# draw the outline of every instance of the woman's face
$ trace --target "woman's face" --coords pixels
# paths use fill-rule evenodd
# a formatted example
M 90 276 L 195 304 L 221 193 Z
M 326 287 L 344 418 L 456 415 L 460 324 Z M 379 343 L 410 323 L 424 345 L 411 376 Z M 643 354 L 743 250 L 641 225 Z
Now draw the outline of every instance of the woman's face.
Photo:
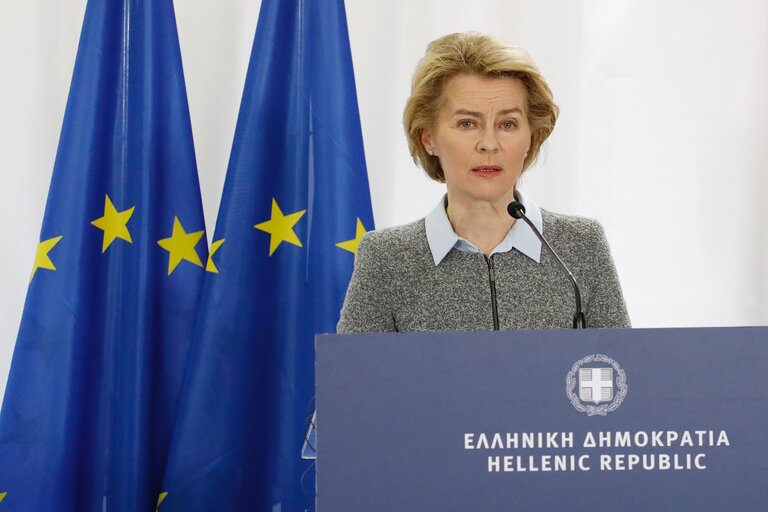
M 422 142 L 426 149 L 438 157 L 444 172 L 450 202 L 457 201 L 464 203 L 485 202 L 504 205 L 513 199 L 514 186 L 522 172 L 524 162 L 531 143 L 531 134 L 526 112 L 527 92 L 523 84 L 516 78 L 494 78 L 471 75 L 458 75 L 445 82 L 441 105 L 435 125 L 422 133 Z

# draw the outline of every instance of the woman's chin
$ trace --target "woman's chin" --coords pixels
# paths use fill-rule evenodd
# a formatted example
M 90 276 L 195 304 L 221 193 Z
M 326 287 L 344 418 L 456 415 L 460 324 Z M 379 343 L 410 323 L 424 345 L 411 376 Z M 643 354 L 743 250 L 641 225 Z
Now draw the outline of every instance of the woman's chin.
M 477 193 L 467 197 L 469 204 L 490 204 L 496 206 L 502 206 L 505 208 L 508 203 L 514 200 L 513 189 L 508 190 L 510 191 L 500 192 L 496 190 Z

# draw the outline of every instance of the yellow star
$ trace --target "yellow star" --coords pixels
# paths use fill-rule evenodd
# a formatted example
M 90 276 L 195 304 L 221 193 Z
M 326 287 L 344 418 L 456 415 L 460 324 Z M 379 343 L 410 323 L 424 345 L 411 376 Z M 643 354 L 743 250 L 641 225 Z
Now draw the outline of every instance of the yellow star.
M 303 210 L 284 216 L 275 199 L 272 199 L 271 219 L 254 226 L 255 228 L 266 232 L 270 234 L 270 250 L 269 255 L 272 255 L 283 241 L 302 247 L 300 240 L 292 228 L 304 214 L 307 210 Z
M 190 233 L 186 233 L 178 217 L 174 217 L 174 221 L 172 234 L 170 238 L 161 239 L 156 243 L 169 252 L 169 258 L 168 275 L 170 275 L 182 260 L 188 261 L 198 266 L 203 267 L 202 263 L 195 249 L 196 245 L 203 236 L 204 231 L 199 231 Z
M 6 496 L 7 494 L 7 492 L 3 492 L 1 493 L 0 494 L 0 502 L 2 502 Z
M 37 270 L 40 269 L 56 270 L 55 266 L 48 255 L 49 251 L 62 239 L 62 236 L 58 236 L 44 241 L 41 241 L 38 246 L 30 279 L 30 283 L 34 277 Z
M 213 273 L 219 273 L 217 268 L 213 261 L 213 257 L 214 253 L 218 250 L 225 241 L 225 239 L 219 239 L 221 240 L 214 241 L 211 246 L 208 258 L 206 265 L 206 271 Z
M 117 237 L 132 244 L 131 236 L 126 224 L 134 212 L 135 206 L 121 212 L 118 212 L 107 194 L 105 198 L 104 215 L 90 223 L 104 232 L 103 237 L 102 252 L 103 254 Z
M 165 500 L 168 494 L 168 492 L 161 492 L 159 495 L 157 502 L 156 511 L 154 512 L 159 512 L 159 507 L 161 503 Z
M 342 242 L 336 244 L 336 246 L 347 251 L 351 252 L 356 255 L 361 237 L 367 232 L 360 218 L 357 218 L 356 229 L 356 234 L 354 239 L 349 240 Z

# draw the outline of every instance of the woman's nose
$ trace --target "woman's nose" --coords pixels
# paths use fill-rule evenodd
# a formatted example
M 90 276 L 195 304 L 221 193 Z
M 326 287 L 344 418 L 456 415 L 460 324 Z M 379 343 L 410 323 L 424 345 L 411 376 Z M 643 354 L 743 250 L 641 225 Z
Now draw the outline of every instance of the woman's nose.
M 487 127 L 481 131 L 477 147 L 477 151 L 484 153 L 497 153 L 500 149 L 500 144 L 495 130 L 491 127 Z

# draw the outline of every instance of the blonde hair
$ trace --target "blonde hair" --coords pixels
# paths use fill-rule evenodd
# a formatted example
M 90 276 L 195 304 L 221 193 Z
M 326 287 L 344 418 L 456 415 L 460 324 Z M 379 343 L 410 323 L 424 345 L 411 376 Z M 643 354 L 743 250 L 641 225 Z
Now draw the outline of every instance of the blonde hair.
M 437 156 L 429 156 L 422 143 L 422 134 L 425 129 L 433 127 L 438 117 L 444 86 L 449 79 L 460 74 L 467 74 L 488 77 L 511 77 L 521 81 L 527 92 L 527 104 L 526 113 L 531 131 L 531 142 L 528 154 L 524 161 L 523 170 L 529 168 L 537 158 L 540 148 L 554 128 L 559 111 L 548 85 L 538 68 L 526 51 L 494 37 L 476 32 L 464 32 L 447 35 L 433 41 L 428 45 L 424 56 L 418 64 L 413 77 L 411 93 L 404 110 L 403 122 L 411 154 L 415 163 L 423 168 L 429 177 L 439 182 L 445 182 L 443 170 Z

